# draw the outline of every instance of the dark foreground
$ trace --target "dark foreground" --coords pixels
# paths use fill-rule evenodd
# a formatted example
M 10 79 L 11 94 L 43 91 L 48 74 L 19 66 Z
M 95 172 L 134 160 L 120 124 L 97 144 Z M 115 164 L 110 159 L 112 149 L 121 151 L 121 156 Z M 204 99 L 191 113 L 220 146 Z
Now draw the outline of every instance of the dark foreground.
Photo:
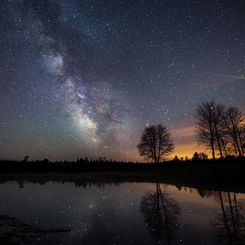
M 212 161 L 192 161 L 176 162 L 172 161 L 158 165 L 152 164 L 119 163 L 113 162 L 96 162 L 90 163 L 64 162 L 60 163 L 42 162 L 1 162 L 0 169 L 0 184 L 7 181 L 16 180 L 20 183 L 33 182 L 45 183 L 51 180 L 62 182 L 66 181 L 73 182 L 79 186 L 89 182 L 130 182 L 152 182 L 165 183 L 177 185 L 216 190 L 233 191 L 245 193 L 245 161 L 243 157 L 239 159 L 227 159 Z
M 97 162 L 92 165 L 86 164 L 73 163 L 27 162 L 2 162 L 0 168 L 0 245 L 14 244 L 51 245 L 70 244 L 74 245 L 83 244 L 89 245 L 102 244 L 138 244 L 145 245 L 150 244 L 157 245 L 161 244 L 212 245 L 220 244 L 239 245 L 245 244 L 245 168 L 244 159 L 233 159 L 235 160 L 211 161 L 204 161 L 170 162 L 159 165 L 154 165 L 123 163 L 103 163 Z

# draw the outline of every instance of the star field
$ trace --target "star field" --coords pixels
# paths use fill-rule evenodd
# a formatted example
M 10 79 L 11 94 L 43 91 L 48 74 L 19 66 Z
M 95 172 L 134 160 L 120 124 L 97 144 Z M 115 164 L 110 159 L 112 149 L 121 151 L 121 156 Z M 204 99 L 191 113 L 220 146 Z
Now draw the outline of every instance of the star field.
M 24 155 L 30 155 L 31 159 L 70 160 L 85 156 L 94 157 L 104 157 L 123 160 L 140 160 L 136 147 L 145 126 L 154 123 L 161 123 L 167 126 L 173 137 L 175 145 L 175 155 L 192 155 L 198 148 L 194 134 L 195 120 L 193 116 L 197 105 L 204 100 L 214 99 L 221 103 L 238 106 L 244 111 L 245 107 L 244 65 L 245 61 L 245 6 L 242 0 L 190 1 L 186 2 L 178 0 L 168 1 L 129 1 L 55 0 L 51 1 L 13 0 L 2 0 L 0 7 L 0 159 L 22 159 Z

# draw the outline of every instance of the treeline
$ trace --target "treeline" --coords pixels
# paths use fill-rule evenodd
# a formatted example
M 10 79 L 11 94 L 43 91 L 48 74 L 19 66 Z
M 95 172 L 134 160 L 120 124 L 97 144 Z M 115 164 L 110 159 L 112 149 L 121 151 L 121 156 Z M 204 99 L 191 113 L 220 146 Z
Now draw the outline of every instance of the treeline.
M 47 159 L 34 161 L 30 161 L 26 159 L 22 161 L 0 161 L 0 173 L 3 172 L 88 172 L 119 171 L 124 171 L 137 169 L 144 168 L 145 164 L 141 163 L 136 164 L 135 162 L 127 162 L 117 161 L 98 159 L 79 158 L 77 161 L 58 161 L 52 162 Z
M 50 160 L 46 158 L 42 160 L 31 161 L 29 160 L 30 158 L 29 156 L 25 156 L 23 160 L 21 161 L 24 163 L 28 163 L 32 162 L 37 163 L 45 163 L 62 164 L 70 163 L 74 164 L 78 163 L 82 163 L 86 164 L 87 163 L 94 164 L 98 163 L 103 164 L 116 164 L 114 163 L 121 164 L 129 164 L 136 163 L 138 162 L 123 161 L 119 161 L 110 159 L 110 160 L 105 158 L 107 157 L 92 158 L 84 157 L 85 158 L 80 157 L 75 161 L 66 161 L 68 160 L 60 161 L 50 161 Z M 12 161 L 13 162 L 20 162 L 18 161 Z M 8 161 L 8 162 L 12 162 L 10 161 Z
M 76 161 L 70 162 L 68 161 L 52 162 L 45 159 L 41 161 L 0 161 L 0 173 L 20 173 L 49 172 L 58 173 L 56 172 L 65 173 L 100 172 L 122 172 L 144 170 L 154 170 L 159 169 L 165 170 L 169 168 L 176 170 L 190 167 L 195 166 L 205 166 L 206 169 L 208 169 L 212 166 L 217 166 L 218 168 L 225 165 L 234 167 L 240 165 L 244 165 L 244 157 L 228 157 L 220 159 L 209 159 L 211 160 L 198 159 L 201 161 L 196 161 L 197 159 L 183 160 L 175 159 L 167 161 L 154 164 L 148 164 L 136 162 L 105 161 L 100 162 L 98 161 L 92 161 L 83 159 Z
M 240 156 L 244 156 L 245 132 L 245 120 L 242 112 L 236 107 L 227 107 L 214 101 L 210 101 L 208 102 L 204 102 L 200 104 L 196 111 L 197 127 L 197 134 L 199 142 L 205 145 L 211 150 L 213 159 L 217 158 L 217 154 L 220 158 L 226 157 L 230 155 Z

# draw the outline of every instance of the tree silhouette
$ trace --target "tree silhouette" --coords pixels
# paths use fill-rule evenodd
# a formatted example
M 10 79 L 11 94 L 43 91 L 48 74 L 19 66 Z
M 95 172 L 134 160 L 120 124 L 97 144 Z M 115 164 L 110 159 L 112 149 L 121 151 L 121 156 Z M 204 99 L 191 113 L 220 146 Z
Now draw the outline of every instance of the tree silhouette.
M 206 154 L 203 152 L 197 153 L 199 152 L 195 152 L 193 155 L 192 159 L 193 161 L 202 160 L 207 160 L 208 158 L 207 154 Z
M 141 156 L 144 156 L 147 161 L 151 161 L 152 162 L 157 163 L 161 162 L 168 153 L 172 152 L 174 147 L 169 133 L 166 128 L 160 124 L 156 125 L 152 125 L 146 128 L 141 138 L 141 141 L 139 145 L 138 144 L 138 149 Z
M 212 100 L 211 102 L 207 102 L 203 103 L 197 108 L 195 116 L 198 121 L 197 124 L 197 132 L 198 140 L 206 145 L 211 148 L 212 152 L 213 159 L 215 159 L 215 135 L 213 121 L 213 113 L 214 103 Z
M 28 162 L 30 157 L 28 156 L 24 156 L 23 162 Z
M 195 161 L 200 160 L 199 155 L 196 151 L 193 155 L 192 160 L 193 160 Z
M 238 108 L 234 107 L 228 107 L 225 111 L 223 119 L 224 130 L 225 130 L 232 140 L 235 151 L 237 152 L 239 156 L 241 156 L 245 153 L 243 151 L 242 128 L 245 123 L 245 121 L 244 117 L 242 113 Z
M 200 104 L 196 111 L 197 127 L 197 134 L 199 142 L 203 143 L 211 148 L 213 159 L 215 159 L 215 151 L 217 150 L 219 153 L 221 158 L 235 152 L 235 155 L 244 156 L 244 150 L 245 132 L 244 128 L 245 123 L 245 119 L 241 111 L 236 107 L 228 107 L 228 108 L 213 101 L 209 102 L 204 102 Z
M 156 183 L 156 191 L 147 193 L 146 195 L 142 197 L 140 208 L 140 211 L 144 214 L 145 222 L 149 231 L 160 241 L 164 240 L 169 243 L 174 239 L 176 231 L 178 230 L 178 219 L 180 215 L 180 209 L 177 204 L 174 200 L 168 197 L 168 194 L 161 191 L 160 183 Z
M 206 145 L 211 148 L 213 159 L 215 159 L 215 149 L 217 148 L 219 152 L 221 158 L 223 157 L 222 146 L 222 139 L 221 141 L 223 134 L 222 127 L 222 123 L 224 112 L 225 107 L 222 105 L 218 104 L 213 101 L 209 101 L 211 102 L 204 102 L 200 104 L 196 111 L 197 127 L 197 132 L 198 140 Z

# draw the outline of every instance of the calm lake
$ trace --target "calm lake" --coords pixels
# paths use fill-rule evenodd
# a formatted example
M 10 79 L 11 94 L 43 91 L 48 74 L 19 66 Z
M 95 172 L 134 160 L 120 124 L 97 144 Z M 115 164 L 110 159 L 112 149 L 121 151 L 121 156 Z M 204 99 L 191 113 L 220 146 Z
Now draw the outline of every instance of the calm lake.
M 197 190 L 192 188 L 155 183 L 89 183 L 42 181 L 31 182 L 15 181 L 2 181 L 0 185 L 0 244 L 106 244 L 239 244 L 245 244 L 245 195 L 239 193 Z

